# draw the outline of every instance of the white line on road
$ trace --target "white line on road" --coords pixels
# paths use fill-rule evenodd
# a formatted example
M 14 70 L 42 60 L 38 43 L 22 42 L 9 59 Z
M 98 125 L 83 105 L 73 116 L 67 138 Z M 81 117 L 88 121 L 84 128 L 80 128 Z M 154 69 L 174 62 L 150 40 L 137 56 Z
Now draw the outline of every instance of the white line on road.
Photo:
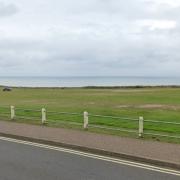
M 127 160 L 123 160 L 115 158 L 108 157 L 99 155 L 97 155 L 90 153 L 86 153 L 81 151 L 73 150 L 70 149 L 53 146 L 37 143 L 27 141 L 19 140 L 11 138 L 3 137 L 0 136 L 0 140 L 16 143 L 28 145 L 43 148 L 58 151 L 73 154 L 90 158 L 101 160 L 118 164 L 122 164 L 128 166 L 136 167 L 153 171 L 169 174 L 173 175 L 180 176 L 180 171 L 172 170 L 173 169 L 162 168 L 157 166 L 149 165 L 143 163 L 139 163 Z

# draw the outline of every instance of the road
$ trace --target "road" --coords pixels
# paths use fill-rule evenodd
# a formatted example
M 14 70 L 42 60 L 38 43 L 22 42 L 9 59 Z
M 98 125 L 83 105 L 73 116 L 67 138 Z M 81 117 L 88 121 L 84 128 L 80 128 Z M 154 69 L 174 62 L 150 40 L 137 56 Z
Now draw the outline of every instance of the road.
M 179 180 L 180 178 L 177 173 L 172 173 L 166 172 L 166 169 L 157 170 L 157 171 L 150 168 L 144 168 L 139 165 L 129 165 L 126 163 L 117 160 L 109 160 L 100 156 L 87 155 L 77 151 L 65 150 L 58 148 L 50 146 L 45 146 L 33 143 L 23 142 L 4 138 L 0 137 L 0 179 L 3 180 L 145 180 Z

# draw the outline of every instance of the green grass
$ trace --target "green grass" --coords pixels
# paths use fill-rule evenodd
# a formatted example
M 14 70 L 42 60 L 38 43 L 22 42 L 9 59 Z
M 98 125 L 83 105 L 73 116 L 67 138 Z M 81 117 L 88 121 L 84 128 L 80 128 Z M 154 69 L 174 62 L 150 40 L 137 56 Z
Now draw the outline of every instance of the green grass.
M 139 116 L 143 116 L 145 119 L 178 122 L 180 123 L 180 88 L 140 88 L 104 89 L 72 88 L 60 89 L 40 88 L 14 88 L 12 92 L 4 92 L 0 88 L 0 116 L 4 119 L 9 119 L 9 106 L 13 104 L 16 108 L 40 110 L 43 107 L 47 108 L 48 124 L 54 126 L 77 128 L 81 129 L 82 125 L 76 125 L 68 124 L 68 122 L 77 122 L 82 124 L 83 118 L 81 114 L 85 111 L 87 111 L 92 114 L 98 114 L 102 115 L 126 117 L 138 119 Z M 121 119 L 103 118 L 90 116 L 89 120 L 91 124 L 100 125 L 115 128 L 121 128 L 137 130 L 138 128 L 138 122 L 134 121 L 129 121 Z M 146 122 L 145 125 L 145 131 L 148 132 L 164 133 L 172 135 L 180 135 L 180 125 L 158 124 Z M 32 118 L 32 120 L 19 120 L 22 122 L 26 122 L 31 123 L 40 120 L 41 112 L 25 111 L 16 110 L 17 119 L 18 121 L 20 116 L 26 116 Z M 96 128 L 89 130 L 104 133 L 125 135 L 122 132 L 110 130 L 100 130 Z M 50 111 L 61 112 L 71 112 L 82 113 L 79 115 L 51 114 Z M 157 138 L 159 139 L 178 142 L 179 140 L 175 140 L 164 138 Z

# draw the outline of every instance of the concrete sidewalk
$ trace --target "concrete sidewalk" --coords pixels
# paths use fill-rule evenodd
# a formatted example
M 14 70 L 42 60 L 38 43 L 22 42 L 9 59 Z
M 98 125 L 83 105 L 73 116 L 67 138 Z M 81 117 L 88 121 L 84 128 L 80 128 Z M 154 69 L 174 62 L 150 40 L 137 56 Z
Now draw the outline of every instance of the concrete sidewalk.
M 109 155 L 132 160 L 154 164 L 162 166 L 165 166 L 173 168 L 180 169 L 180 145 L 176 144 L 164 143 L 160 142 L 148 141 L 115 136 L 100 134 L 92 133 L 85 131 L 81 131 L 69 129 L 57 128 L 53 128 L 49 127 L 24 124 L 12 122 L 0 121 L 0 135 L 4 136 L 17 138 L 21 139 L 26 140 L 48 144 L 61 146 L 80 150 L 87 151 L 104 155 Z

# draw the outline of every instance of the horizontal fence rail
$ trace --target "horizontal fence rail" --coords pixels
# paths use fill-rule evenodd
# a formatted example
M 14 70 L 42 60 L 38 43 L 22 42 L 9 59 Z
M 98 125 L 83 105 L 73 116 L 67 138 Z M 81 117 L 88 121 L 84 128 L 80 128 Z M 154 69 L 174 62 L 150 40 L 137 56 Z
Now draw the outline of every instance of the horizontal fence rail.
M 132 118 L 123 117 L 111 116 L 99 115 L 93 114 L 89 114 L 89 116 L 95 117 L 108 118 L 117 119 L 121 119 L 133 121 L 138 121 L 138 119 Z
M 7 107 L 0 107 L 0 118 L 6 118 L 9 120 L 17 120 L 19 119 L 24 121 L 26 120 L 36 122 L 40 124 L 63 124 L 67 125 L 68 124 L 74 126 L 79 126 L 85 130 L 92 129 L 96 129 L 108 131 L 127 133 L 135 134 L 141 138 L 145 136 L 171 138 L 180 139 L 180 122 L 169 121 L 144 119 L 143 115 L 138 117 L 139 118 L 134 118 L 119 116 L 102 115 L 85 112 L 80 113 L 70 112 L 64 112 L 48 111 L 44 108 L 40 109 L 29 109 L 17 108 L 13 106 Z M 169 130 L 168 128 L 169 126 L 173 127 Z
M 163 121 L 149 120 L 144 120 L 144 122 L 148 122 L 157 123 L 169 124 L 176 125 L 180 125 L 180 123 L 176 122 L 173 122 Z

